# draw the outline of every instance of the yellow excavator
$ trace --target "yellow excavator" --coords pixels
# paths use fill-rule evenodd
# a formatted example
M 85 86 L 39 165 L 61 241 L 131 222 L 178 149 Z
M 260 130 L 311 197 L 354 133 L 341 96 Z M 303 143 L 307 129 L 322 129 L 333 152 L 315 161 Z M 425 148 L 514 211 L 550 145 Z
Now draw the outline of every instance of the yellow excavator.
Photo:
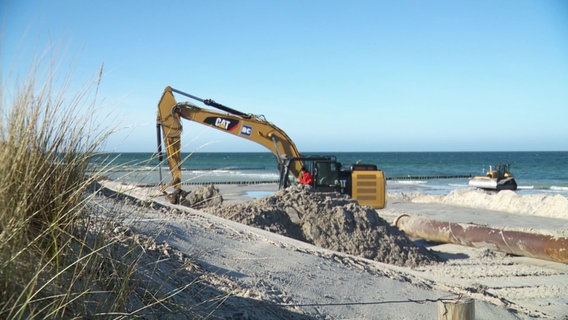
M 192 121 L 256 142 L 269 150 L 276 156 L 279 173 L 279 189 L 285 188 L 295 183 L 301 176 L 303 168 L 311 173 L 313 178 L 311 184 L 315 192 L 337 192 L 349 195 L 363 205 L 367 205 L 377 208 L 384 208 L 386 200 L 386 185 L 383 171 L 377 169 L 376 165 L 362 164 L 355 164 L 345 167 L 338 162 L 334 156 L 302 156 L 293 142 L 284 131 L 268 121 L 262 116 L 244 113 L 221 104 L 209 99 L 203 99 L 167 86 L 158 104 L 157 127 L 158 153 L 162 162 L 162 143 L 164 144 L 172 178 L 170 182 L 162 186 L 161 190 L 169 201 L 175 204 L 179 202 L 182 191 L 181 186 L 182 181 L 181 172 L 181 139 L 182 127 L 181 118 Z M 197 101 L 221 111 L 206 109 L 197 106 L 189 102 L 177 102 L 174 93 Z M 169 193 L 165 190 L 172 186 L 175 192 Z

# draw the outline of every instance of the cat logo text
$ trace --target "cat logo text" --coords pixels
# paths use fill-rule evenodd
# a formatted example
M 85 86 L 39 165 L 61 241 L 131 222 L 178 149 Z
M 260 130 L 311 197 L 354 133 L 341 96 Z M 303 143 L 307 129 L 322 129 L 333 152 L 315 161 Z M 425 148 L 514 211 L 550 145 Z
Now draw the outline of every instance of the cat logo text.
M 232 119 L 221 117 L 207 117 L 204 122 L 209 125 L 222 129 L 229 131 L 233 131 L 237 126 L 239 122 L 240 121 Z

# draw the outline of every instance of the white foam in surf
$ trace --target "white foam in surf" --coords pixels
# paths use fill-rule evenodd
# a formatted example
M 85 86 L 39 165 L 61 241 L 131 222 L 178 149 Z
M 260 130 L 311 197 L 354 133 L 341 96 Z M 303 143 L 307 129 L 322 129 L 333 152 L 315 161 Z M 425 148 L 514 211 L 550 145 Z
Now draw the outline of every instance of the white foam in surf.
M 451 187 L 464 188 L 469 188 L 469 185 L 467 184 L 451 183 L 450 183 L 447 185 Z
M 534 189 L 534 186 L 530 185 L 522 186 L 524 185 L 520 185 L 516 188 L 522 190 L 530 190 Z
M 428 183 L 427 181 L 417 180 L 400 180 L 396 181 L 397 184 L 410 185 L 426 184 Z
M 265 180 L 267 179 L 276 180 L 279 178 L 278 174 L 269 172 L 252 172 L 236 171 L 220 169 L 210 170 L 205 171 L 201 170 L 194 170 L 185 174 L 188 176 L 193 177 L 197 176 L 205 179 L 208 177 L 217 178 L 215 179 L 223 178 L 227 180 L 234 180 L 235 178 L 249 180 Z

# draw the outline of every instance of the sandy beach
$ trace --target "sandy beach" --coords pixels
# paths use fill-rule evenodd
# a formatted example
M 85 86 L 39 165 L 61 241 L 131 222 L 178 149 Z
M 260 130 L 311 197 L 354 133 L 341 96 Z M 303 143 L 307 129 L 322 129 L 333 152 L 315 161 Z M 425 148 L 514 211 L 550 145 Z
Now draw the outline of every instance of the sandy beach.
M 144 188 L 106 180 L 101 182 L 107 196 L 98 196 L 93 200 L 103 209 L 120 203 L 121 210 L 111 217 L 137 234 L 152 238 L 157 243 L 171 251 L 168 255 L 188 257 L 200 272 L 201 277 L 217 295 L 226 295 L 225 302 L 208 313 L 210 318 L 246 319 L 436 319 L 438 303 L 442 300 L 472 298 L 475 302 L 475 319 L 567 319 L 568 310 L 568 264 L 553 261 L 512 255 L 487 248 L 476 248 L 452 244 L 434 243 L 413 239 L 415 243 L 444 261 L 414 266 L 397 265 L 325 248 L 223 218 L 210 212 L 167 203 L 155 188 Z M 508 194 L 499 195 L 501 204 L 508 200 L 507 208 L 496 208 L 490 195 L 463 192 L 445 196 L 389 194 L 387 208 L 376 211 L 380 217 L 390 223 L 402 214 L 458 223 L 470 223 L 561 237 L 566 237 L 568 224 L 562 199 L 534 199 Z M 257 202 L 276 191 L 276 185 L 218 185 L 224 200 L 223 207 Z M 176 282 L 170 286 L 182 286 L 184 277 L 171 277 L 172 270 L 180 267 L 176 259 L 164 259 L 156 267 L 165 278 L 154 281 Z M 170 312 L 158 318 L 179 319 L 188 318 L 182 309 L 170 308 Z M 191 298 L 183 291 L 171 299 L 180 303 Z M 549 202 L 546 208 L 527 205 Z M 110 210 L 102 210 L 101 215 L 110 215 Z M 107 195 L 123 195 L 115 200 Z M 203 290 L 203 295 L 212 295 L 209 291 Z

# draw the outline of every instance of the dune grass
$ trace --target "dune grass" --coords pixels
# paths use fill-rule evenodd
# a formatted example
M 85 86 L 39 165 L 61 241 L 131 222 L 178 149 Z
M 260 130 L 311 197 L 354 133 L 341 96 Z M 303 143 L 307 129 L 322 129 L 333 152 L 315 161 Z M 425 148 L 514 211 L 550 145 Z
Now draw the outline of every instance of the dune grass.
M 100 127 L 93 119 L 90 111 L 94 100 L 88 96 L 99 84 L 71 95 L 64 89 L 55 92 L 54 77 L 34 74 L 10 93 L 6 83 L 2 83 L 0 95 L 0 318 L 4 319 L 109 317 L 115 318 L 119 315 L 133 315 L 128 309 L 129 295 L 134 291 L 132 275 L 143 251 L 122 246 L 117 250 L 120 241 L 113 238 L 104 229 L 114 228 L 99 222 L 95 231 L 89 212 L 89 198 L 93 194 L 84 192 L 92 182 L 87 172 L 91 155 L 101 147 L 111 132 Z

